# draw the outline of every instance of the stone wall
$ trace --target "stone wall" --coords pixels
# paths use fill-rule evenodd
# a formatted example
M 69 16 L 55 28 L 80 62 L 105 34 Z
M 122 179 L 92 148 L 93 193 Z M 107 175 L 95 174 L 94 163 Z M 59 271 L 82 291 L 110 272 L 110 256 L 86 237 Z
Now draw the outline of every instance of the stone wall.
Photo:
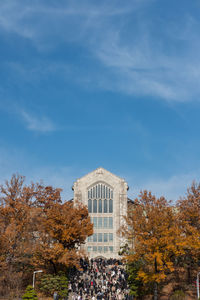
M 102 168 L 99 168 L 77 180 L 74 184 L 73 188 L 74 192 L 74 201 L 75 205 L 78 203 L 83 203 L 84 205 L 88 205 L 88 189 L 96 184 L 105 184 L 110 187 L 113 191 L 113 213 L 90 213 L 90 217 L 113 217 L 113 229 L 101 229 L 95 228 L 94 232 L 98 234 L 100 232 L 104 233 L 108 233 L 112 231 L 113 235 L 113 242 L 100 242 L 88 242 L 82 247 L 87 251 L 89 246 L 96 247 L 100 246 L 105 247 L 113 246 L 114 250 L 113 253 L 109 251 L 105 253 L 103 252 L 101 253 L 92 251 L 87 254 L 91 257 L 89 258 L 95 257 L 102 256 L 106 258 L 117 258 L 120 247 L 123 243 L 123 239 L 119 237 L 118 231 L 120 227 L 124 222 L 124 217 L 127 213 L 127 194 L 128 186 L 124 179 L 121 178 Z

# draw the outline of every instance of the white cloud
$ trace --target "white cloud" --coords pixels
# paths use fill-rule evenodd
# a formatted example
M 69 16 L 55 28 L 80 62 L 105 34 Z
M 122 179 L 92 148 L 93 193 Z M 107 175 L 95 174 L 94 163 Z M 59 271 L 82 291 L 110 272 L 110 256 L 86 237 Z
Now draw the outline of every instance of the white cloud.
M 41 133 L 45 133 L 54 131 L 57 129 L 53 122 L 45 116 L 36 116 L 38 117 L 31 115 L 31 114 L 24 111 L 21 111 L 20 113 L 26 125 L 27 129 L 29 129 L 29 130 Z
M 76 39 L 80 38 L 80 32 L 83 33 L 85 29 L 91 29 L 91 27 L 95 26 L 98 19 L 109 17 L 117 16 L 129 13 L 134 7 L 134 10 L 141 6 L 147 0 L 133 0 L 131 5 L 127 3 L 122 6 L 115 1 L 103 1 L 99 2 L 89 1 L 85 1 L 82 3 L 79 1 L 69 1 L 55 5 L 55 3 L 48 2 L 48 4 L 44 1 L 31 2 L 14 0 L 0 3 L 0 26 L 9 32 L 14 32 L 24 37 L 31 39 L 39 45 L 39 39 L 41 43 L 42 38 L 45 38 L 45 34 L 51 35 L 58 34 L 58 40 L 65 35 L 65 39 Z M 75 26 L 69 26 L 71 22 Z M 72 35 L 68 34 L 72 31 Z M 74 30 L 76 33 L 74 36 Z
M 193 17 L 187 13 L 175 21 L 162 20 L 158 36 L 155 25 L 152 31 L 152 16 L 145 11 L 146 6 L 157 5 L 159 1 L 149 0 L 133 0 L 125 3 L 120 1 L 85 1 L 81 3 L 77 1 L 60 2 L 60 3 L 40 1 L 31 2 L 11 0 L 0 2 L 0 27 L 9 32 L 14 32 L 21 36 L 30 39 L 37 48 L 42 51 L 49 51 L 63 42 L 75 42 L 88 49 L 89 53 L 103 66 L 100 73 L 96 68 L 89 68 L 79 73 L 80 80 L 77 79 L 77 74 L 73 76 L 77 71 L 76 67 L 70 66 L 71 70 L 67 68 L 67 72 L 71 72 L 72 76 L 67 76 L 67 80 L 71 77 L 78 82 L 87 85 L 95 86 L 104 89 L 117 91 L 136 96 L 151 96 L 170 101 L 182 101 L 199 100 L 200 92 L 200 60 L 199 26 L 199 22 Z M 55 61 L 51 72 L 57 72 L 59 68 L 66 73 L 63 63 L 58 63 L 57 68 Z M 146 13 L 138 15 L 141 11 Z M 130 25 L 126 20 L 131 20 Z
M 148 28 L 148 24 L 143 24 L 141 29 L 137 32 L 133 30 L 133 36 L 132 41 L 123 40 L 121 32 L 117 32 L 111 27 L 99 48 L 95 48 L 96 54 L 99 59 L 114 75 L 115 80 L 110 79 L 107 83 L 107 89 L 118 90 L 128 94 L 154 96 L 170 101 L 180 101 L 197 100 L 200 95 L 200 79 L 199 75 L 200 65 L 199 60 L 200 44 L 193 45 L 197 53 L 194 57 L 193 48 L 187 51 L 183 54 L 176 53 L 166 54 L 160 45 L 160 41 L 153 37 Z M 192 44 L 190 33 L 188 33 L 188 43 Z M 195 35 L 191 27 L 191 32 L 195 39 Z M 106 80 L 104 80 L 102 85 L 106 85 Z M 174 38 L 174 43 L 176 42 Z

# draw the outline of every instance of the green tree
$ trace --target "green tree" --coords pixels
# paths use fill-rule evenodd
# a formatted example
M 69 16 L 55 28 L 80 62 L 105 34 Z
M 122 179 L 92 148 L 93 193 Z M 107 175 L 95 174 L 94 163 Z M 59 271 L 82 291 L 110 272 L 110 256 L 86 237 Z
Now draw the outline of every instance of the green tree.
M 37 300 L 37 298 L 38 300 L 37 295 L 35 291 L 31 285 L 30 285 L 28 286 L 27 287 L 25 293 L 22 297 L 23 300 Z
M 139 297 L 139 299 L 143 299 L 141 298 L 148 293 L 148 287 L 144 285 L 143 281 L 142 280 L 138 278 L 138 273 L 143 263 L 142 261 L 135 261 L 128 264 L 126 269 L 128 276 L 128 282 L 130 289 L 130 295 L 131 295 L 135 297 Z
M 54 275 L 48 274 L 42 276 L 39 286 L 41 291 L 47 296 L 52 296 L 55 290 L 56 291 L 57 291 L 60 297 L 63 298 L 67 296 L 68 294 L 68 282 L 67 278 L 65 274 L 61 272 L 60 271 L 58 275 Z

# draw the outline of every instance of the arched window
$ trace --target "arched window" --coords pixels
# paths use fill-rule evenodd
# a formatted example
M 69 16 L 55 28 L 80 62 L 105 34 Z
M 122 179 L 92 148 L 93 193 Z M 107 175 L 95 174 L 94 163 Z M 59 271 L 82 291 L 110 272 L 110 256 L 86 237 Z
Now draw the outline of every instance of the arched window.
M 88 209 L 89 213 L 113 213 L 113 192 L 112 188 L 111 188 L 105 184 L 101 183 L 98 183 L 90 188 L 87 192 L 88 192 Z

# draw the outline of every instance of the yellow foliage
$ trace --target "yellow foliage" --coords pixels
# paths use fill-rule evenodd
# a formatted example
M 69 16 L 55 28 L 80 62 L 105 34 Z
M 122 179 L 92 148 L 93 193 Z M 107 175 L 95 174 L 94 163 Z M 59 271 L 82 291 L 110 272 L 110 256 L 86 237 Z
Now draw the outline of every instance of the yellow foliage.
M 79 250 L 80 244 L 84 242 L 88 235 L 93 234 L 93 226 L 90 221 L 87 208 L 83 206 L 74 206 L 72 202 L 68 202 L 62 203 L 60 195 L 60 189 L 33 183 L 28 186 L 24 185 L 24 177 L 19 175 L 13 175 L 10 181 L 0 186 L 0 192 L 1 194 L 0 201 L 0 266 L 2 271 L 11 267 L 18 272 L 22 271 L 25 272 L 26 268 L 30 268 L 30 265 L 44 269 L 52 265 L 56 273 L 58 266 L 66 267 L 76 265 L 81 254 Z
M 126 257 L 127 262 L 130 263 L 138 260 L 142 262 L 141 267 L 138 273 L 138 278 L 142 279 L 144 283 L 151 282 L 155 282 L 159 283 L 165 279 L 167 274 L 174 271 L 174 265 L 175 257 L 180 257 L 185 255 L 189 249 L 191 254 L 198 256 L 200 249 L 200 239 L 199 234 L 196 229 L 189 224 L 186 219 L 180 216 L 179 210 L 175 209 L 164 197 L 157 198 L 151 194 L 151 192 L 144 191 L 140 194 L 139 198 L 135 200 L 133 205 L 129 208 L 128 216 L 126 218 L 126 225 L 121 228 L 122 234 L 129 240 L 130 250 Z M 200 215 L 200 209 L 194 213 L 195 217 Z M 192 209 L 190 208 L 189 213 L 191 214 Z M 196 209 L 194 205 L 194 210 Z

